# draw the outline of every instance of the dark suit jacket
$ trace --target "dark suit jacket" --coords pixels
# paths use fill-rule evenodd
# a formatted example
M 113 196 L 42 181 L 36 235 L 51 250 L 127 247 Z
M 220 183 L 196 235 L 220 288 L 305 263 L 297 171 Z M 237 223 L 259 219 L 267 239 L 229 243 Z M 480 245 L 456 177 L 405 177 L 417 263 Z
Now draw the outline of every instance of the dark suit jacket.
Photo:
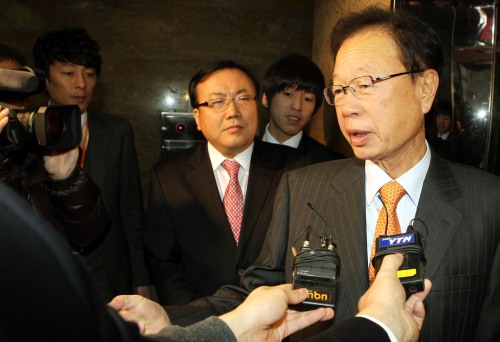
M 456 140 L 452 134 L 454 132 L 450 132 L 449 136 L 445 140 L 439 137 L 436 129 L 430 131 L 426 131 L 426 139 L 429 144 L 435 152 L 443 158 L 452 161 L 457 161 Z
M 352 317 L 341 322 L 333 326 L 327 330 L 307 340 L 307 342 L 344 342 L 348 341 L 359 342 L 388 342 L 390 341 L 389 337 L 383 328 L 377 324 L 363 317 Z
M 342 154 L 333 150 L 327 146 L 321 143 L 304 133 L 299 144 L 298 149 L 307 153 L 308 155 L 307 165 L 308 165 L 344 158 Z
M 238 284 L 241 273 L 258 257 L 271 218 L 273 202 L 278 185 L 283 173 L 294 166 L 290 162 L 298 152 L 294 149 L 265 143 L 255 140 L 252 156 L 239 245 L 235 243 L 213 173 L 206 142 L 193 149 L 179 153 L 172 159 L 161 162 L 153 167 L 144 238 L 146 256 L 153 283 L 162 304 L 183 304 L 197 298 L 211 294 L 224 284 Z
M 300 151 L 304 152 L 306 155 L 306 160 L 305 165 L 309 165 L 338 159 L 342 159 L 345 157 L 340 153 L 335 151 L 311 137 L 304 133 L 301 139 L 297 148 Z M 258 139 L 263 140 L 263 135 L 260 135 Z
M 110 232 L 99 249 L 84 260 L 97 278 L 100 289 L 105 292 L 105 296 L 109 299 L 118 294 L 132 293 L 133 286 L 148 285 L 148 279 L 147 270 L 143 254 L 141 237 L 144 214 L 142 191 L 132 128 L 127 120 L 96 112 L 90 112 L 88 116 L 89 124 L 89 143 L 84 168 L 99 187 L 106 207 L 113 220 Z
M 458 164 L 447 162 L 433 153 L 431 163 L 425 179 L 417 210 L 416 217 L 425 222 L 428 232 L 424 245 L 426 259 L 425 276 L 433 282 L 432 290 L 425 302 L 427 315 L 421 334 L 421 341 L 498 341 L 500 336 L 500 247 L 500 178 L 481 170 Z M 347 159 L 315 165 L 285 174 L 278 190 L 272 222 L 259 259 L 242 277 L 243 284 L 250 290 L 262 284 L 268 285 L 291 282 L 292 258 L 291 248 L 298 236 L 309 224 L 313 227 L 310 242 L 318 241 L 320 233 L 329 231 L 319 216 L 304 204 L 309 200 L 324 218 L 332 232 L 341 260 L 340 285 L 338 289 L 335 321 L 341 321 L 356 314 L 358 300 L 368 288 L 366 244 L 365 185 L 364 162 L 354 159 Z M 422 225 L 415 224 L 416 229 L 423 233 Z

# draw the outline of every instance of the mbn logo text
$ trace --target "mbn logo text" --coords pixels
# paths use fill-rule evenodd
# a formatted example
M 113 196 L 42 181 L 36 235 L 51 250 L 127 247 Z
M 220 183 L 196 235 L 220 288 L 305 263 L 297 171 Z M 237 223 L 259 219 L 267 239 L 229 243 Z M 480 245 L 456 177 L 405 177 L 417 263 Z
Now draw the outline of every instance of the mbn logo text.
M 311 290 L 310 292 L 309 290 L 308 298 L 312 300 L 321 301 L 329 301 L 329 293 L 316 291 L 317 290 Z

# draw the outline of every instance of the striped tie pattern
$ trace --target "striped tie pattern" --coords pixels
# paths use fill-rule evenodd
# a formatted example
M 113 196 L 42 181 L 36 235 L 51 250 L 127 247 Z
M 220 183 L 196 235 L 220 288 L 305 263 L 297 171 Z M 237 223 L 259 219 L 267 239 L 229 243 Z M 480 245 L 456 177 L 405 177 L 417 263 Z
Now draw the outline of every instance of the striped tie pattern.
M 243 214 L 243 194 L 238 179 L 238 175 L 240 164 L 233 160 L 224 160 L 221 165 L 228 173 L 230 178 L 229 183 L 226 189 L 223 200 L 226 213 L 237 245 L 239 243 L 239 239 Z
M 398 202 L 406 193 L 405 189 L 396 181 L 391 181 L 382 186 L 379 191 L 385 205 L 380 211 L 376 226 L 374 239 L 372 245 L 372 251 L 370 259 L 369 274 L 370 285 L 375 278 L 375 270 L 371 262 L 375 253 L 376 238 L 381 235 L 386 235 L 386 227 L 387 229 L 387 235 L 401 234 L 401 229 L 396 210 Z

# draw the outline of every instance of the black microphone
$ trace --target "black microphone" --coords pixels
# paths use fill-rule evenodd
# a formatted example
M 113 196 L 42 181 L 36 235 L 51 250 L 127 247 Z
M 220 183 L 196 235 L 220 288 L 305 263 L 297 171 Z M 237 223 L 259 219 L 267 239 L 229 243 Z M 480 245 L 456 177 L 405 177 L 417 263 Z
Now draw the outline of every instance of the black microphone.
M 411 294 L 424 289 L 424 267 L 426 263 L 422 241 L 419 233 L 413 229 L 412 221 L 419 219 L 411 220 L 406 232 L 394 235 L 387 235 L 388 225 L 388 210 L 382 196 L 378 193 L 378 197 L 382 203 L 386 212 L 386 225 L 384 235 L 378 236 L 375 243 L 375 255 L 371 261 L 375 269 L 376 273 L 378 273 L 384 256 L 388 254 L 399 253 L 403 254 L 404 260 L 402 264 L 399 268 L 397 274 L 408 296 Z
M 39 80 L 37 76 L 29 71 L 23 70 L 0 69 L 0 91 L 4 91 L 29 94 L 37 90 L 39 85 Z
M 294 289 L 306 287 L 309 291 L 308 298 L 300 304 L 293 307 L 298 310 L 311 309 L 319 306 L 332 307 L 334 309 L 337 295 L 337 286 L 340 275 L 340 259 L 335 250 L 336 247 L 332 240 L 332 236 L 330 228 L 323 217 L 308 200 L 306 205 L 317 214 L 327 228 L 330 235 L 329 237 L 320 236 L 320 248 L 312 248 L 309 239 L 310 232 L 312 228 L 309 225 L 306 230 L 307 232 L 301 251 L 297 254 L 294 253 L 294 258 L 292 266 L 292 286 Z
M 305 249 L 309 249 L 310 245 L 310 241 L 309 243 L 310 237 L 310 230 L 311 226 L 308 226 L 305 238 L 303 243 L 302 248 L 301 250 Z
M 388 225 L 388 210 L 386 205 L 381 195 L 379 194 L 378 193 L 378 197 L 380 200 L 381 201 L 386 213 L 386 221 L 385 234 L 383 235 L 387 235 Z
M 306 201 L 306 205 L 318 215 L 318 216 L 322 221 L 328 230 L 329 234 L 329 241 L 334 245 L 332 241 L 332 234 L 329 226 L 323 216 L 318 212 L 310 201 Z

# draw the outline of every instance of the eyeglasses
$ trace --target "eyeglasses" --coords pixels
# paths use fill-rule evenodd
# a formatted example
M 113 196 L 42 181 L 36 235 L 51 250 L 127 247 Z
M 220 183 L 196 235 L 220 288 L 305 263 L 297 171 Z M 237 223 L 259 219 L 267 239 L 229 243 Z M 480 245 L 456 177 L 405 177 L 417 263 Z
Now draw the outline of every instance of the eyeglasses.
M 395 77 L 408 74 L 419 73 L 424 70 L 416 70 L 414 71 L 410 71 L 374 78 L 370 76 L 363 76 L 355 78 L 349 82 L 349 84 L 345 86 L 341 85 L 332 85 L 324 89 L 323 93 L 327 102 L 331 105 L 338 106 L 342 106 L 345 102 L 347 92 L 347 88 L 350 88 L 354 96 L 359 99 L 366 99 L 373 95 L 375 91 L 375 84 L 389 79 Z
M 212 109 L 216 112 L 221 112 L 225 110 L 229 107 L 229 102 L 234 101 L 234 105 L 242 108 L 246 108 L 251 106 L 256 102 L 257 96 L 246 95 L 242 95 L 234 98 L 219 98 L 211 99 L 198 105 L 196 108 L 204 106 Z

